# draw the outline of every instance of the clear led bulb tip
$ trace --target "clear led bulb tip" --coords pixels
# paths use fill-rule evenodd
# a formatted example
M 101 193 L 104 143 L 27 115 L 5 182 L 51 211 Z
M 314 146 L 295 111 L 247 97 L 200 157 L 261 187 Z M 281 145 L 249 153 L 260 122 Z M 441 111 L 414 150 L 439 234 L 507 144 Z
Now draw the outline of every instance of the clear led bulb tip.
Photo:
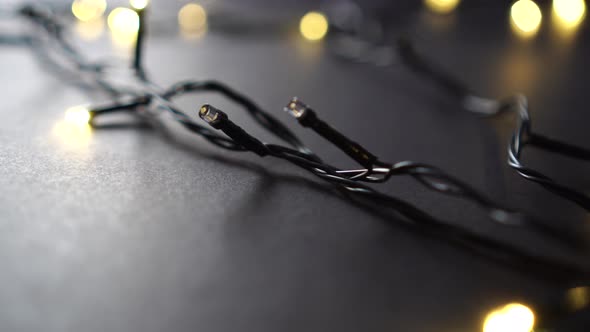
M 199 117 L 208 123 L 212 125 L 214 125 L 219 124 L 222 120 L 227 118 L 227 116 L 223 112 L 216 108 L 210 105 L 206 104 L 200 108 L 199 113 Z
M 297 97 L 295 97 L 291 99 L 291 100 L 284 108 L 285 111 L 290 114 L 294 117 L 297 118 L 301 118 L 306 112 L 308 108 L 308 106 L 304 103 L 300 101 Z

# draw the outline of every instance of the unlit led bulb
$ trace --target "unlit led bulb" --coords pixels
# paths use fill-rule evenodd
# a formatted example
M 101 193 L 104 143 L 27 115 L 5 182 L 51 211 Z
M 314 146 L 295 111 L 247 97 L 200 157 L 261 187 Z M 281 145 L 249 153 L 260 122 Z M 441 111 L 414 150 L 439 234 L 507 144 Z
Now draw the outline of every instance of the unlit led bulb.
M 307 105 L 302 102 L 296 97 L 295 97 L 291 99 L 291 101 L 284 108 L 285 111 L 291 115 L 296 118 L 301 118 L 305 113 L 308 108 Z

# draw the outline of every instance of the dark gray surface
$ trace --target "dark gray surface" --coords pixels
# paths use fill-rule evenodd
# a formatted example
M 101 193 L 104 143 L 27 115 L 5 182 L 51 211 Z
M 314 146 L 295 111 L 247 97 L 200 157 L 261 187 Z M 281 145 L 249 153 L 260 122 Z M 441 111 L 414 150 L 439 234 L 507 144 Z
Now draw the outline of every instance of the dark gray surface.
M 60 126 L 66 107 L 95 100 L 41 69 L 37 59 L 26 49 L 4 47 L 0 53 L 2 98 L 0 124 L 0 331 L 478 331 L 488 310 L 508 302 L 535 303 L 559 290 L 538 275 L 516 272 L 438 240 L 399 227 L 395 218 L 384 220 L 358 208 L 309 175 L 280 161 L 221 151 L 170 123 L 172 138 L 152 129 L 129 127 L 95 130 L 87 136 L 69 132 Z M 590 221 L 590 217 L 571 205 L 514 175 L 505 165 L 505 147 L 514 119 L 484 120 L 464 113 L 431 86 L 399 66 L 389 71 L 336 61 L 321 45 L 309 46 L 295 38 L 249 38 L 210 33 L 203 39 L 189 42 L 154 30 L 147 43 L 147 65 L 154 79 L 164 85 L 188 78 L 217 78 L 244 92 L 293 127 L 311 146 L 336 164 L 350 165 L 346 157 L 300 127 L 280 109 L 295 94 L 316 108 L 326 119 L 390 162 L 408 159 L 436 164 L 502 201 L 539 215 Z M 507 28 L 506 9 L 464 8 L 450 19 L 452 24 L 436 25 L 422 12 L 414 22 L 422 40 L 419 47 L 448 68 L 462 68 L 461 78 L 493 96 L 522 91 L 530 97 L 535 128 L 552 136 L 583 143 L 589 142 L 587 99 L 589 44 L 583 30 L 570 46 L 561 46 L 544 30 L 534 42 L 522 43 L 513 38 Z M 382 189 L 455 223 L 493 237 L 509 239 L 535 253 L 550 255 L 553 248 L 525 233 L 488 224 L 478 209 L 466 203 L 432 194 L 408 179 L 394 179 Z M 527 158 L 552 175 L 567 169 L 558 178 L 583 188 L 589 188 L 588 165 L 573 163 L 558 164 L 562 159 L 527 152 Z M 243 115 L 214 95 L 185 98 L 181 103 L 193 111 L 206 102 L 218 105 L 248 130 L 267 138 Z M 86 46 L 85 51 L 105 53 L 105 41 Z M 584 321 L 572 324 L 583 330 Z

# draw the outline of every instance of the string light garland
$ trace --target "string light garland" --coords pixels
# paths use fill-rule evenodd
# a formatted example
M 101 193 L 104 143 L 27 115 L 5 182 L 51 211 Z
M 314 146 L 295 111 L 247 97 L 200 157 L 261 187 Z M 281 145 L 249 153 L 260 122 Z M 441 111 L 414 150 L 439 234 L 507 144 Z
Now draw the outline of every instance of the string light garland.
M 475 95 L 463 84 L 449 74 L 437 68 L 416 52 L 414 46 L 406 39 L 401 39 L 398 45 L 398 50 L 403 62 L 416 72 L 432 80 L 450 95 L 458 99 L 465 110 L 487 117 L 494 116 L 504 112 L 511 111 L 516 113 L 518 117 L 518 122 L 508 146 L 508 165 L 524 178 L 537 183 L 553 193 L 575 203 L 590 213 L 590 197 L 584 193 L 556 181 L 531 167 L 525 166 L 521 159 L 524 147 L 531 146 L 541 150 L 562 155 L 583 161 L 590 161 L 590 150 L 576 145 L 550 138 L 532 131 L 531 120 L 527 98 L 522 95 L 518 95 L 500 100 L 486 98 Z
M 291 100 L 285 109 L 303 125 L 310 128 L 328 140 L 361 165 L 364 169 L 341 169 L 324 162 L 282 123 L 244 95 L 218 81 L 193 81 L 176 83 L 167 89 L 162 89 L 149 79 L 137 58 L 142 58 L 142 48 L 136 46 L 133 68 L 142 89 L 129 89 L 117 87 L 101 77 L 105 66 L 88 61 L 64 39 L 62 25 L 49 13 L 30 5 L 21 9 L 21 14 L 31 20 L 62 48 L 77 70 L 89 76 L 96 84 L 97 89 L 105 93 L 116 102 L 98 107 L 88 107 L 77 111 L 88 113 L 72 116 L 94 125 L 97 117 L 114 112 L 126 111 L 150 118 L 155 110 L 165 110 L 187 129 L 219 147 L 234 151 L 250 151 L 262 157 L 279 158 L 299 167 L 332 184 L 354 200 L 364 200 L 382 207 L 390 208 L 410 224 L 454 242 L 464 245 L 475 245 L 481 250 L 507 256 L 517 264 L 541 270 L 551 269 L 575 284 L 590 278 L 589 269 L 551 258 L 534 255 L 518 247 L 480 235 L 452 223 L 440 220 L 404 201 L 371 188 L 363 183 L 381 183 L 396 175 L 410 175 L 430 189 L 447 194 L 466 198 L 487 209 L 490 219 L 505 225 L 527 227 L 561 241 L 579 243 L 575 234 L 559 231 L 550 224 L 495 205 L 483 195 L 461 181 L 429 165 L 406 162 L 394 164 L 384 163 L 359 144 L 351 140 L 319 118 L 316 112 L 297 99 Z M 264 143 L 247 132 L 231 120 L 227 114 L 211 105 L 203 105 L 197 113 L 212 129 L 196 122 L 172 102 L 175 97 L 189 93 L 216 92 L 234 102 L 250 115 L 254 121 L 288 146 Z M 143 38 L 146 29 L 139 29 L 137 39 Z M 145 16 L 140 16 L 140 26 L 145 24 Z M 216 132 L 221 130 L 225 135 Z
M 486 117 L 491 117 L 507 112 L 515 112 L 518 117 L 517 125 L 508 145 L 508 153 L 507 164 L 525 179 L 539 184 L 549 191 L 574 203 L 590 212 L 590 198 L 587 194 L 556 181 L 535 169 L 524 164 L 522 160 L 522 153 L 526 146 L 534 147 L 541 150 L 562 155 L 583 161 L 590 161 L 590 149 L 551 138 L 532 131 L 527 97 L 521 94 L 501 99 L 492 99 L 480 96 L 474 93 L 464 84 L 450 74 L 441 69 L 416 51 L 413 43 L 406 38 L 399 38 L 396 44 L 392 45 L 379 40 L 375 41 L 364 37 L 361 32 L 363 27 L 355 29 L 337 29 L 336 40 L 358 46 L 351 49 L 356 50 L 359 46 L 365 52 L 349 52 L 344 48 L 334 48 L 335 54 L 347 60 L 386 66 L 400 63 L 406 66 L 418 74 L 431 80 L 448 94 L 460 102 L 465 110 Z M 554 10 L 562 16 L 571 15 L 572 19 L 579 23 L 585 13 L 585 6 L 576 0 L 556 0 L 553 4 Z M 513 4 L 511 12 L 511 20 L 517 20 L 523 16 L 531 15 L 536 16 L 536 12 L 540 11 L 535 3 L 530 0 L 519 0 Z M 379 24 L 379 22 L 365 15 L 369 25 Z M 536 6 L 531 12 L 520 7 Z M 540 18 L 533 20 L 540 24 Z M 382 55 L 386 55 L 385 60 L 381 59 Z M 365 54 L 360 57 L 356 54 Z

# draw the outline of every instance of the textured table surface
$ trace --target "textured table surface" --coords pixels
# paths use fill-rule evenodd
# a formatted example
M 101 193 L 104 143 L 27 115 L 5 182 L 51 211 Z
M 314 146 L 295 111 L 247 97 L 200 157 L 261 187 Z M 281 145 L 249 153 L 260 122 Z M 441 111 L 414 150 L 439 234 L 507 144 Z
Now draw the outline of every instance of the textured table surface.
M 73 105 L 99 101 L 47 71 L 28 48 L 1 46 L 0 61 L 0 331 L 425 331 L 479 331 L 487 311 L 509 302 L 537 303 L 561 290 L 537 273 L 518 272 L 445 242 L 401 227 L 395 216 L 381 217 L 352 204 L 329 186 L 282 161 L 220 150 L 169 121 L 169 135 L 148 127 L 134 125 L 133 118 L 115 117 L 108 128 L 89 131 L 69 128 L 63 121 L 64 110 Z M 506 165 L 506 144 L 515 119 L 507 115 L 491 121 L 467 114 L 430 84 L 401 66 L 386 69 L 338 61 L 324 44 L 308 45 L 292 34 L 254 36 L 209 32 L 200 39 L 183 40 L 174 30 L 152 30 L 147 41 L 147 68 L 155 80 L 165 86 L 182 79 L 216 78 L 244 92 L 293 128 L 309 145 L 335 164 L 352 165 L 347 158 L 284 114 L 281 108 L 294 94 L 313 106 L 331 123 L 388 161 L 412 160 L 434 164 L 464 179 L 499 201 L 551 219 L 590 220 L 581 210 L 515 175 Z M 590 146 L 588 98 L 590 44 L 587 25 L 570 41 L 557 37 L 547 24 L 533 41 L 522 42 L 510 33 L 506 8 L 464 6 L 451 17 L 434 17 L 418 7 L 408 9 L 413 18 L 406 28 L 420 35 L 419 48 L 478 90 L 495 97 L 521 91 L 529 95 L 535 129 L 546 134 Z M 539 255 L 566 255 L 526 232 L 491 225 L 472 204 L 431 193 L 409 179 L 393 179 L 381 188 L 432 213 L 489 237 L 502 238 Z M 581 188 L 590 188 L 589 165 L 531 151 L 525 158 L 546 172 Z M 272 141 L 231 104 L 212 94 L 182 98 L 181 103 L 194 117 L 199 106 L 205 102 L 220 106 L 248 130 Z M 584 331 L 589 322 L 587 312 L 560 323 L 564 331 Z M 110 44 L 107 31 L 99 41 L 83 42 L 85 52 L 109 54 Z

